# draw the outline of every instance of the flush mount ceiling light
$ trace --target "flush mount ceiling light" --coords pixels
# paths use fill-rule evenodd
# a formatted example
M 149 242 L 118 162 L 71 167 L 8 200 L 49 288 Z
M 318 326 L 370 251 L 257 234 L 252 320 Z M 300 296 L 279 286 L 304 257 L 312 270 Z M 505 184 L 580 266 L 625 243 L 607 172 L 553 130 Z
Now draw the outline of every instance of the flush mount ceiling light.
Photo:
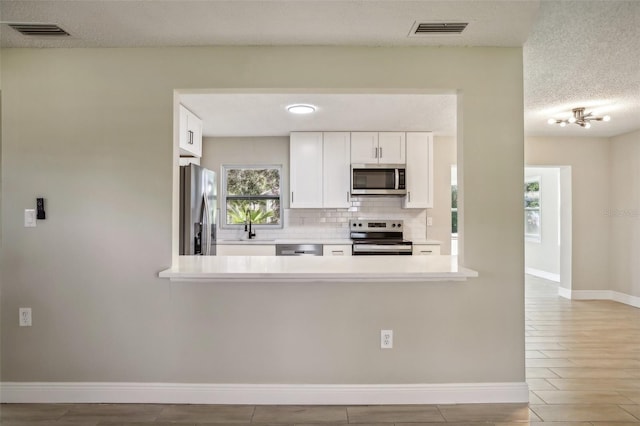
M 591 127 L 591 121 L 603 121 L 607 122 L 611 120 L 610 116 L 606 115 L 602 117 L 595 116 L 590 113 L 585 114 L 585 108 L 581 107 L 579 108 L 575 108 L 572 110 L 573 116 L 568 119 L 559 119 L 549 118 L 548 123 L 552 125 L 557 124 L 564 128 L 568 124 L 576 124 L 582 127 L 587 129 Z
M 312 113 L 316 111 L 316 107 L 314 105 L 306 104 L 294 104 L 286 107 L 287 111 L 294 114 L 308 114 Z

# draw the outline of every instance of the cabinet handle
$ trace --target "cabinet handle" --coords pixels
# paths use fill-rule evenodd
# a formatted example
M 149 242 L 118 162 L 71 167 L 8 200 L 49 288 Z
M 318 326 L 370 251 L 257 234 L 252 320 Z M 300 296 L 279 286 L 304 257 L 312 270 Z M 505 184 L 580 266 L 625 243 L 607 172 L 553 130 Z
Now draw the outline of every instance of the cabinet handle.
M 332 250 L 332 255 L 335 256 L 342 256 L 344 255 L 344 251 L 342 250 Z
M 383 156 L 383 151 L 381 146 L 379 149 L 379 158 L 382 158 Z
M 434 252 L 431 250 L 421 250 L 421 253 L 426 254 L 430 254 Z
M 291 195 L 291 203 L 295 202 L 294 201 L 294 193 L 292 190 Z
M 194 142 L 193 139 L 193 131 L 188 131 L 188 135 L 189 141 L 188 139 L 188 144 L 192 144 L 192 146 Z
M 410 204 L 411 200 L 411 195 L 410 191 L 407 193 L 408 197 L 408 201 Z

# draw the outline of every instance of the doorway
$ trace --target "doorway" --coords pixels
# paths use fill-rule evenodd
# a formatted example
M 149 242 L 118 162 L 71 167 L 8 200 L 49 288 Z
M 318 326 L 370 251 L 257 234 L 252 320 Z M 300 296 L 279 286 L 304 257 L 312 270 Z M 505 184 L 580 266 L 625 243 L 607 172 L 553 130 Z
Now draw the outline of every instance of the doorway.
M 559 296 L 570 298 L 571 288 L 571 166 L 525 166 L 523 193 L 524 197 L 525 268 L 525 273 L 529 276 L 535 277 L 549 284 L 557 285 Z

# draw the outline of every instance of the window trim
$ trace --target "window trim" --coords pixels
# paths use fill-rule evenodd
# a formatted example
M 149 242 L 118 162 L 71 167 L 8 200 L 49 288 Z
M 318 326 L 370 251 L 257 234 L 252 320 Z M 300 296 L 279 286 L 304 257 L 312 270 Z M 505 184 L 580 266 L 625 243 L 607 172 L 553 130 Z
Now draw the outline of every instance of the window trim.
M 220 167 L 221 194 L 220 201 L 220 223 L 219 225 L 221 229 L 240 229 L 245 226 L 242 224 L 226 224 L 227 214 L 227 171 L 233 169 L 274 169 L 278 170 L 279 176 L 279 183 L 280 193 L 278 196 L 279 202 L 279 214 L 280 220 L 278 224 L 253 224 L 252 226 L 257 229 L 282 229 L 284 226 L 284 213 L 282 193 L 283 185 L 283 178 L 282 174 L 283 170 L 283 165 L 279 164 L 253 164 L 249 165 L 243 164 L 222 164 Z M 272 199 L 273 197 L 269 196 L 264 198 Z M 259 196 L 251 198 L 259 198 Z

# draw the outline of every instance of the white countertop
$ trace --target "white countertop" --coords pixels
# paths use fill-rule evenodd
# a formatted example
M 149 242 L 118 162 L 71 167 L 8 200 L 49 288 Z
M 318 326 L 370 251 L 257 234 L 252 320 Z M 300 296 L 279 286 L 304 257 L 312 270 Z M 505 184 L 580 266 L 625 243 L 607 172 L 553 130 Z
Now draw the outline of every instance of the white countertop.
M 263 239 L 265 240 L 257 239 L 220 239 L 216 241 L 216 245 L 243 245 L 247 244 L 254 245 L 263 245 L 286 244 L 312 244 L 335 245 L 351 245 L 352 241 L 349 239 L 306 239 L 301 238 L 297 239 Z
M 477 272 L 457 265 L 456 256 L 394 256 L 393 258 L 376 256 L 244 256 L 180 256 L 178 264 L 159 273 L 160 278 L 168 278 L 174 281 L 239 282 L 255 281 L 264 282 L 413 282 L 438 281 L 461 281 L 478 276 Z
M 220 239 L 216 241 L 216 245 L 243 245 L 247 244 L 256 245 L 292 244 L 312 244 L 335 245 L 352 245 L 352 239 L 324 239 L 320 238 L 316 239 L 307 239 L 299 238 L 297 239 Z M 440 245 L 442 241 L 432 240 L 412 240 L 413 244 L 430 244 Z

